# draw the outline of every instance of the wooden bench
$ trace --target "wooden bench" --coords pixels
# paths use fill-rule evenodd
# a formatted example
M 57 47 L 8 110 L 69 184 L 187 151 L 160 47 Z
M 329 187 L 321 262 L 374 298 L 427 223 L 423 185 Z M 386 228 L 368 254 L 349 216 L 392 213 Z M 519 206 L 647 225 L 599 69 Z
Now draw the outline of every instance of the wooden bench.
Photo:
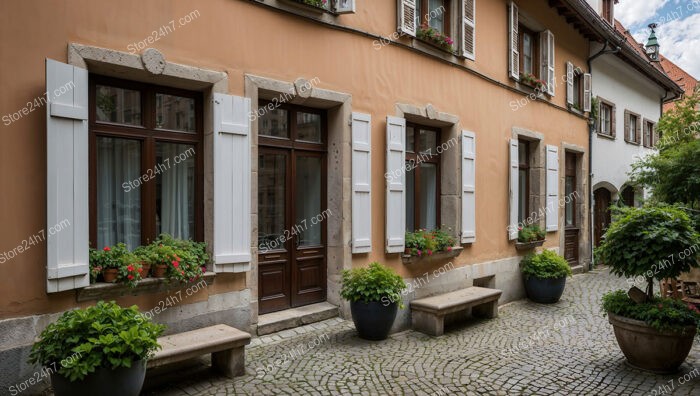
M 444 320 L 446 315 L 467 310 L 471 307 L 473 316 L 482 316 L 488 318 L 496 318 L 498 315 L 498 300 L 502 293 L 502 290 L 478 287 L 470 287 L 461 290 L 425 298 L 414 300 L 410 303 L 413 329 L 434 336 L 441 336 L 444 332 Z
M 158 342 L 163 348 L 156 352 L 154 357 L 148 360 L 147 367 L 153 368 L 197 357 L 211 352 L 212 367 L 231 378 L 245 374 L 245 345 L 249 344 L 251 339 L 250 334 L 224 324 L 220 324 L 204 328 L 158 338 Z

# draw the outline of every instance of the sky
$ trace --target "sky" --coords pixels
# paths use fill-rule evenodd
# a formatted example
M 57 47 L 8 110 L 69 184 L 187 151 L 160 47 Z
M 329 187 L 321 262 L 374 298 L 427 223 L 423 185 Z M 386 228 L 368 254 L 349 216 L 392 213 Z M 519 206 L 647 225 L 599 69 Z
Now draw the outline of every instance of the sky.
M 645 44 L 650 33 L 648 26 L 653 21 L 660 26 L 655 30 L 660 46 L 660 52 L 666 57 L 696 78 L 700 80 L 700 0 L 620 0 L 615 7 L 615 16 L 632 34 L 641 43 Z

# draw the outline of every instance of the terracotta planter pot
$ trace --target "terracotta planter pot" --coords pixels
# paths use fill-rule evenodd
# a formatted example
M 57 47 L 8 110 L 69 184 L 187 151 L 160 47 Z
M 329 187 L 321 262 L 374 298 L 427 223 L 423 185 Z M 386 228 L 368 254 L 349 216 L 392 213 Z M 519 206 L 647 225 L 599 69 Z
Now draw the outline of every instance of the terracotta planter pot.
M 629 363 L 634 367 L 658 373 L 674 373 L 685 360 L 691 350 L 696 332 L 696 326 L 687 326 L 681 331 L 657 331 L 642 321 L 631 319 L 608 313 L 609 321 L 613 326 L 614 332 L 619 346 Z
M 167 265 L 162 264 L 158 264 L 153 267 L 153 277 L 158 278 L 164 278 L 166 277 Z
M 141 278 L 145 278 L 149 277 L 150 274 L 151 264 L 143 261 L 140 263 L 141 267 L 140 271 Z
M 110 283 L 114 283 L 116 281 L 118 274 L 118 269 L 114 268 L 109 268 L 107 269 L 103 269 L 102 274 L 102 275 L 104 282 Z

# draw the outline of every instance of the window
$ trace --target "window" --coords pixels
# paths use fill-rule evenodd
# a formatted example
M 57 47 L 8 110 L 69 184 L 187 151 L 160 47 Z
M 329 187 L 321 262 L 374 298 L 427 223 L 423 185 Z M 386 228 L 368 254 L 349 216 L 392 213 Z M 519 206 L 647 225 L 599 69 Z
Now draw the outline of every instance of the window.
M 615 107 L 612 103 L 608 102 L 603 99 L 599 98 L 600 102 L 599 108 L 598 123 L 598 133 L 605 136 L 614 137 L 616 136 L 615 115 Z
M 602 3 L 602 14 L 603 18 L 611 24 L 615 23 L 614 22 L 614 0 L 603 0 Z
M 407 123 L 406 129 L 406 231 L 413 231 L 417 229 L 434 229 L 439 228 L 440 208 L 440 156 L 437 150 L 440 140 L 440 133 L 439 129 Z
M 643 143 L 644 147 L 651 148 L 655 146 L 657 142 L 655 127 L 655 125 L 652 121 L 646 120 L 644 122 L 644 130 Z
M 444 35 L 452 36 L 450 28 L 450 12 L 451 8 L 450 0 L 416 0 L 416 6 L 417 10 L 416 15 L 417 20 L 415 25 L 421 27 L 426 25 L 438 31 Z
M 101 247 L 123 242 L 130 248 L 149 242 L 161 233 L 168 233 L 177 238 L 201 240 L 203 236 L 202 203 L 203 186 L 201 149 L 202 145 L 202 97 L 197 93 L 91 75 L 90 88 L 90 238 L 92 246 Z
M 620 198 L 625 205 L 630 207 L 634 207 L 635 205 L 635 192 L 632 186 L 627 186 L 621 191 L 620 196 Z
M 520 32 L 519 37 L 520 63 L 520 73 L 533 75 L 537 77 L 539 73 L 538 64 L 539 47 L 537 39 L 539 35 L 521 24 L 518 30 Z
M 627 110 L 625 112 L 625 122 L 624 126 L 625 134 L 625 141 L 629 143 L 636 144 L 641 144 L 641 119 L 640 115 L 631 112 Z
M 529 163 L 530 159 L 529 151 L 530 147 L 529 142 L 520 140 L 518 143 L 518 193 L 518 222 L 521 224 L 525 224 L 530 212 L 529 196 L 530 186 L 530 167 Z

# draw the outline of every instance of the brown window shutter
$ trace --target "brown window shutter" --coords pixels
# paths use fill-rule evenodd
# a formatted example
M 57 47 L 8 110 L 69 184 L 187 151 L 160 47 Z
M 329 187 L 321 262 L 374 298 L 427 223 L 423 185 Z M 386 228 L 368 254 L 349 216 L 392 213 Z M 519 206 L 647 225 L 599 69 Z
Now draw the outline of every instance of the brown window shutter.
M 637 117 L 636 128 L 636 133 L 635 135 L 636 139 L 636 143 L 639 144 L 641 143 L 641 134 L 642 120 L 641 116 L 638 115 Z
M 611 113 L 611 135 L 613 138 L 616 137 L 616 106 L 612 105 L 611 108 L 612 108 Z
M 629 137 L 628 132 L 629 134 L 630 113 L 626 110 L 625 109 L 624 116 L 624 137 L 625 141 L 629 141 Z

